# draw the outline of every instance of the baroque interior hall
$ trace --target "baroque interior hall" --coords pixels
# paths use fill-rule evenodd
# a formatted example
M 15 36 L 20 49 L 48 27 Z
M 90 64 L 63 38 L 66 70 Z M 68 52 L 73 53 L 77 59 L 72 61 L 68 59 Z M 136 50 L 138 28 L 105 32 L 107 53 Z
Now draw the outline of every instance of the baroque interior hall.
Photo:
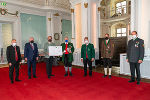
M 69 99 L 78 100 L 129 100 L 134 99 L 135 96 L 139 100 L 150 100 L 150 96 L 148 95 L 150 92 L 149 88 L 150 88 L 150 43 L 150 15 L 149 11 L 150 7 L 150 0 L 0 0 L 0 72 L 7 76 L 8 76 L 6 80 L 1 73 L 0 77 L 0 81 L 4 81 L 0 84 L 1 86 L 2 84 L 4 92 L 0 90 L 0 96 L 2 96 L 2 100 L 19 100 L 22 96 L 22 100 L 50 100 L 48 99 L 57 100 L 71 100 Z M 46 74 L 46 68 L 44 50 L 44 46 L 47 41 L 47 36 L 52 36 L 52 41 L 58 47 L 65 42 L 64 38 L 68 37 L 68 41 L 72 43 L 74 47 L 72 66 L 73 78 L 71 79 L 69 78 L 65 79 L 64 75 L 65 71 L 63 71 L 64 66 L 62 59 L 62 55 L 53 58 L 53 73 L 55 74 L 54 78 L 49 81 L 45 78 Z M 133 30 L 137 32 L 137 37 L 144 40 L 144 58 L 140 68 L 141 73 L 141 88 L 132 86 L 128 83 L 128 79 L 130 79 L 131 73 L 130 64 L 126 61 L 128 56 L 127 52 L 128 48 L 128 43 L 132 38 L 132 34 Z M 7 95 L 13 93 L 13 91 L 7 91 L 4 87 L 6 86 L 11 87 L 9 80 L 9 67 L 7 56 L 7 48 L 11 43 L 12 39 L 16 39 L 18 47 L 20 47 L 21 57 L 20 73 L 19 76 L 22 81 L 14 86 L 14 89 L 18 94 L 15 95 L 17 96 Z M 34 41 L 37 45 L 39 54 L 39 58 L 37 62 L 37 73 L 38 78 L 32 82 L 36 82 L 35 87 L 34 85 L 28 86 L 33 83 L 27 79 L 27 62 L 24 57 L 25 47 L 31 37 L 33 37 Z M 106 33 L 109 34 L 110 39 L 113 43 L 114 48 L 113 57 L 111 58 L 112 66 L 112 80 L 106 80 L 101 77 L 105 72 L 104 64 L 102 54 L 102 44 L 105 39 Z M 94 76 L 85 78 L 83 77 L 84 73 L 84 64 L 81 60 L 82 56 L 81 51 L 83 44 L 85 44 L 85 37 L 88 37 L 88 42 L 94 45 L 95 55 L 94 61 L 92 63 Z M 29 90 L 25 90 L 25 94 L 19 94 L 20 90 L 16 89 L 21 87 L 21 89 L 28 87 Z M 118 98 L 117 95 L 118 93 L 115 94 L 114 92 L 119 92 L 123 94 Z M 109 85 L 112 84 L 117 87 L 117 91 Z M 146 94 L 140 97 L 137 94 L 142 92 Z M 128 88 L 132 90 L 128 95 L 128 90 L 122 90 Z M 93 87 L 87 86 L 86 82 L 92 85 Z M 32 87 L 36 88 L 35 89 L 33 94 L 32 93 Z M 37 92 L 36 90 L 42 91 L 44 93 Z M 43 80 L 43 83 L 37 83 Z M 123 86 L 119 86 L 122 84 L 121 81 L 123 82 Z M 45 83 L 52 84 L 51 86 Z M 44 87 L 45 84 L 45 91 L 43 91 Z M 93 89 L 95 90 L 89 93 Z M 106 90 L 108 90 L 108 96 Z M 27 93 L 31 93 L 32 95 L 30 95 Z M 98 82 L 100 84 L 95 84 Z M 88 90 L 87 88 L 92 89 Z M 56 93 L 56 96 L 53 95 Z M 113 81 L 118 80 L 115 82 Z

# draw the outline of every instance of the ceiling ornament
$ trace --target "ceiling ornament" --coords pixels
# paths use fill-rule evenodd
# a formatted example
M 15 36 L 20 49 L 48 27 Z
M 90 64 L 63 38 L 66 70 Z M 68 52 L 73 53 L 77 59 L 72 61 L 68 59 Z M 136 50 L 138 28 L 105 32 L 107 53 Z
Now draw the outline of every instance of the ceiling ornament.
M 0 14 L 3 15 L 9 14 L 12 15 L 18 16 L 18 11 L 16 11 L 16 13 L 7 12 L 9 11 L 6 9 L 0 8 Z

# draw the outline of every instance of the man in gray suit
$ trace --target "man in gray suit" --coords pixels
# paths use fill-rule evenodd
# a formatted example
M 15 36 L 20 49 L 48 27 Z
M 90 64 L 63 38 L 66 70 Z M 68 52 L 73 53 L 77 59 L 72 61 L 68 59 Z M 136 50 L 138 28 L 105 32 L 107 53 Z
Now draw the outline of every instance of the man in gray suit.
M 137 37 L 137 33 L 138 32 L 134 31 L 132 33 L 132 39 L 128 42 L 127 53 L 127 62 L 129 62 L 130 66 L 131 76 L 131 80 L 127 82 L 129 82 L 130 83 L 135 82 L 135 69 L 136 71 L 137 79 L 137 83 L 139 86 L 141 78 L 140 77 L 140 65 L 143 61 L 144 55 L 144 40 L 141 39 Z

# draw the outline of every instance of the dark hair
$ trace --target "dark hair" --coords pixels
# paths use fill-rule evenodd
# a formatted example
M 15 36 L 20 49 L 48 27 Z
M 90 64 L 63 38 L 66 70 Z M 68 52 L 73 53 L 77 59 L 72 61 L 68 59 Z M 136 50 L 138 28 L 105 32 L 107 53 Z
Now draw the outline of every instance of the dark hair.
M 83 38 L 88 40 L 88 37 Z
M 137 34 L 137 31 L 131 31 L 134 32 Z
M 108 33 L 104 34 L 109 36 L 109 34 Z

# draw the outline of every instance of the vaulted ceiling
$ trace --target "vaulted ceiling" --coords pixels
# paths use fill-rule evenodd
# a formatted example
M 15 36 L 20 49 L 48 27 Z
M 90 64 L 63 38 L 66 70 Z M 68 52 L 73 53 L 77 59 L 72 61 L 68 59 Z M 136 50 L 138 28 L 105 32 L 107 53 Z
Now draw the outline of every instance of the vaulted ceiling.
M 67 9 L 70 9 L 70 4 L 69 0 L 10 0 L 13 1 L 17 3 L 18 2 L 30 4 L 41 6 L 45 6 L 56 7 Z

